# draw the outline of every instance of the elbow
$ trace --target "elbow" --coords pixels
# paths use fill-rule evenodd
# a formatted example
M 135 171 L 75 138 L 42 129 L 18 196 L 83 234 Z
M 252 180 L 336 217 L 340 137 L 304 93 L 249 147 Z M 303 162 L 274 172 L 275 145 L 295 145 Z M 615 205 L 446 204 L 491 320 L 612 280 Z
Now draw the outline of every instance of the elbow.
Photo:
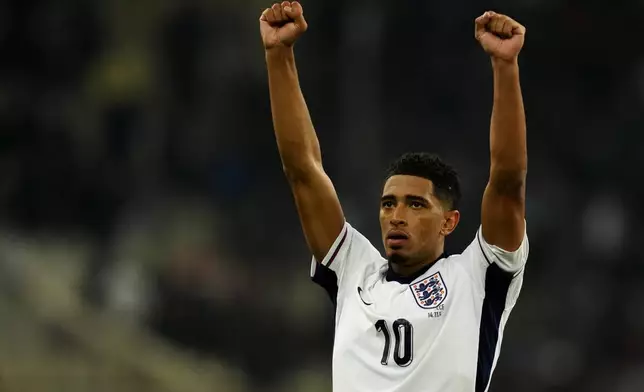
M 307 175 L 305 171 L 297 167 L 298 166 L 283 165 L 283 171 L 285 176 L 289 183 L 293 184 L 294 183 L 299 183 L 304 182 Z
M 312 160 L 306 160 L 299 162 L 291 162 L 289 163 L 283 162 L 282 168 L 286 178 L 291 184 L 298 183 L 305 183 L 315 176 L 315 173 L 321 170 L 321 165 L 317 163 Z
M 301 145 L 295 145 L 288 148 L 280 148 L 280 155 L 283 171 L 287 179 L 292 183 L 305 182 L 322 169 L 322 163 L 321 154 L 318 148 L 307 148 Z
M 492 142 L 492 147 L 490 150 L 491 171 L 507 172 L 524 173 L 524 177 L 527 170 L 528 162 L 528 156 L 526 147 L 524 142 L 522 147 L 514 147 L 510 148 L 507 146 L 499 146 Z
M 489 185 L 497 194 L 516 199 L 523 199 L 525 196 L 525 192 L 527 172 L 527 168 L 514 168 L 510 169 L 502 168 L 492 168 L 490 175 Z

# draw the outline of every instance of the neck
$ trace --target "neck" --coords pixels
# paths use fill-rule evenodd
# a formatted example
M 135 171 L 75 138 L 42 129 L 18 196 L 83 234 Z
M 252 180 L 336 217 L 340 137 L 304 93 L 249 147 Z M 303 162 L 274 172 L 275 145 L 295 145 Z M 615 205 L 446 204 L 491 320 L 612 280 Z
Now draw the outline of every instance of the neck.
M 389 262 L 389 270 L 387 273 L 387 281 L 395 280 L 399 281 L 401 280 L 406 281 L 410 279 L 414 279 L 426 271 L 433 264 L 444 256 L 444 249 L 442 246 L 435 251 L 431 257 L 425 259 L 421 262 L 415 262 L 411 260 L 405 263 L 397 263 Z

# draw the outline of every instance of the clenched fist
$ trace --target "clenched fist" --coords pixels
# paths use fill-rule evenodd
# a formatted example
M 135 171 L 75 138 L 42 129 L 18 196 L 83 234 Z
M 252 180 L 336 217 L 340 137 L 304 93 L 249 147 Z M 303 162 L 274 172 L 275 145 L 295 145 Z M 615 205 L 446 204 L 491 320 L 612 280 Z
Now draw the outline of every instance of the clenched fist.
M 260 18 L 260 30 L 265 49 L 268 50 L 277 47 L 289 47 L 293 45 L 299 36 L 303 34 L 307 29 L 308 25 L 303 16 L 303 9 L 300 3 L 296 1 L 291 2 L 285 1 L 280 4 L 276 2 L 271 8 L 267 8 L 262 14 Z
M 525 27 L 507 16 L 490 11 L 489 10 L 475 20 L 475 37 L 487 53 L 494 58 L 509 61 L 514 61 L 518 56 L 523 46 L 526 31 Z

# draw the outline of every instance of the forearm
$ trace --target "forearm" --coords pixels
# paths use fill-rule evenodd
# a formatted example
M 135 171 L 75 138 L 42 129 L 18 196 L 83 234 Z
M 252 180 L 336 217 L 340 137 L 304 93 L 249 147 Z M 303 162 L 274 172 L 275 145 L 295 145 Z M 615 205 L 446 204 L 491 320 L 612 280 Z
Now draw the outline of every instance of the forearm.
M 526 125 L 519 77 L 518 56 L 523 45 L 526 28 L 507 16 L 488 11 L 475 21 L 475 35 L 484 49 L 491 57 L 494 76 L 494 100 L 490 131 L 490 142 L 491 160 L 490 177 L 483 196 L 481 213 L 482 235 L 486 242 L 509 252 L 519 249 L 524 239 L 525 227 L 525 183 L 527 167 Z
M 265 51 L 267 64 L 272 115 L 276 139 L 284 169 L 290 176 L 307 169 L 311 164 L 321 164 L 321 154 L 318 140 L 299 83 L 294 54 L 292 48 L 285 47 Z
M 500 60 L 493 60 L 494 86 L 494 102 L 491 122 L 490 137 L 491 167 L 491 178 L 492 182 L 510 183 L 516 185 L 522 185 L 525 180 L 527 164 L 526 125 L 523 101 L 521 91 L 519 73 L 519 68 L 517 62 L 508 62 Z

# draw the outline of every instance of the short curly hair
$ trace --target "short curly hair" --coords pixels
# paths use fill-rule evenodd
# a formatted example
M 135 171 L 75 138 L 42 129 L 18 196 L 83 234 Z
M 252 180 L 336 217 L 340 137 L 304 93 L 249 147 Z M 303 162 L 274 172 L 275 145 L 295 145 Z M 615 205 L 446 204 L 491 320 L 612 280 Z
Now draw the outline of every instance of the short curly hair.
M 442 161 L 440 157 L 434 154 L 423 152 L 409 152 L 404 154 L 391 163 L 387 169 L 385 181 L 395 175 L 410 175 L 424 178 L 432 181 L 434 187 L 435 195 L 451 210 L 457 209 L 461 198 L 461 192 L 458 174 L 454 168 Z

